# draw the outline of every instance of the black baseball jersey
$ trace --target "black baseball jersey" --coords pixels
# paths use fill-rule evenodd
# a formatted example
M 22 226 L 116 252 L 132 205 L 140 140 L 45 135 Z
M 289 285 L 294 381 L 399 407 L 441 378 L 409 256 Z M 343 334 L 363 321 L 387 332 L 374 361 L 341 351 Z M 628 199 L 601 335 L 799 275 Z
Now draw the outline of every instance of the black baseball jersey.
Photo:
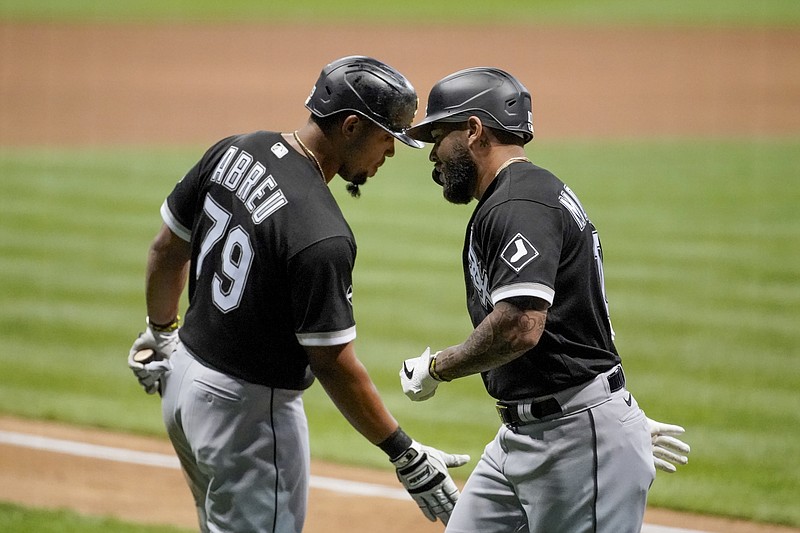
M 162 217 L 171 230 L 191 244 L 191 260 L 189 278 L 189 304 L 180 333 L 181 340 L 192 353 L 208 366 L 252 383 L 294 390 L 306 389 L 313 382 L 303 345 L 339 345 L 355 339 L 355 323 L 352 308 L 352 275 L 356 254 L 355 239 L 337 204 L 314 164 L 285 143 L 279 133 L 261 131 L 227 138 L 215 144 L 175 187 L 162 206 Z
M 604 291 L 601 248 L 597 232 L 574 193 L 552 173 L 527 162 L 516 162 L 502 170 L 487 190 L 478 204 L 467 227 L 463 256 L 468 308 L 473 325 L 477 326 L 499 301 L 515 297 L 537 297 L 550 303 L 545 329 L 538 345 L 518 359 L 482 374 L 487 391 L 498 400 L 514 400 L 545 395 L 585 382 L 620 362 L 614 343 Z

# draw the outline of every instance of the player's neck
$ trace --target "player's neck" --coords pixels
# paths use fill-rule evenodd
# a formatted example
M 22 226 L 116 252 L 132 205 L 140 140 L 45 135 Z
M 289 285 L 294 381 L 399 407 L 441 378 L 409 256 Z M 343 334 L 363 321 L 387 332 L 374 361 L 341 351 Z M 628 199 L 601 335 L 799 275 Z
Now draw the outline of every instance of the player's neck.
M 484 161 L 478 163 L 478 180 L 475 193 L 475 199 L 480 200 L 486 191 L 501 171 L 511 164 L 520 161 L 529 161 L 523 148 L 511 145 L 504 145 L 494 147 Z
M 322 174 L 323 180 L 327 184 L 336 173 L 335 164 L 330 156 L 332 152 L 331 144 L 319 128 L 314 124 L 309 123 L 294 132 L 294 134 L 284 134 L 284 138 L 289 142 L 292 147 L 305 157 L 307 157 L 312 163 Z

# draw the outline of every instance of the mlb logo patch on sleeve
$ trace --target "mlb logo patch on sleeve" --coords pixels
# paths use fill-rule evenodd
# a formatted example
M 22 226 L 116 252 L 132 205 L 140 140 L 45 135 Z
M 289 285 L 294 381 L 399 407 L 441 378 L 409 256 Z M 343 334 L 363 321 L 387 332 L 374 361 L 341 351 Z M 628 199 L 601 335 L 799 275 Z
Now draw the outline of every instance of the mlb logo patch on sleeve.
M 514 270 L 518 272 L 534 259 L 539 256 L 539 253 L 529 240 L 520 233 L 517 233 L 504 248 L 501 254 L 502 259 Z
M 277 142 L 271 147 L 271 151 L 280 159 L 284 157 L 285 155 L 289 153 L 288 149 L 281 142 Z

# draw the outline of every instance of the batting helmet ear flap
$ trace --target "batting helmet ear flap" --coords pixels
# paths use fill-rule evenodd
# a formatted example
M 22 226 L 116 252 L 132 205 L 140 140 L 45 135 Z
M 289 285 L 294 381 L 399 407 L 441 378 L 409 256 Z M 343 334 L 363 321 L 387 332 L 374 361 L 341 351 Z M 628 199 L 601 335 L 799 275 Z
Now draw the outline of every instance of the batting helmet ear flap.
M 423 144 L 405 134 L 416 114 L 418 103 L 418 98 L 415 90 L 411 84 L 401 73 L 382 62 L 366 56 L 347 56 L 328 64 L 322 71 L 305 104 L 312 113 L 319 117 L 326 117 L 342 111 L 354 111 L 371 120 L 399 140 L 412 147 L 421 148 Z

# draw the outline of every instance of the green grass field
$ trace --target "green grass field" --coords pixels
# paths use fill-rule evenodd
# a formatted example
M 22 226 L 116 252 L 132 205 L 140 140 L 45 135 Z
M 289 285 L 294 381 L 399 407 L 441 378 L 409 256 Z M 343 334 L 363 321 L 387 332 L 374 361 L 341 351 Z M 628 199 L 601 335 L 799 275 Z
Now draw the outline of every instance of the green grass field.
M 223 2 L 212 0 L 144 0 L 109 2 L 105 0 L 4 0 L 0 5 L 0 19 L 29 20 L 159 21 L 170 20 L 258 22 L 262 21 L 323 23 L 349 21 L 437 23 L 508 23 L 546 23 L 668 25 L 789 26 L 800 24 L 800 10 L 795 0 L 664 0 L 657 2 L 632 2 L 625 0 L 504 0 L 500 2 L 481 2 L 477 0 L 409 0 L 377 3 L 372 0 L 341 0 L 334 2 L 323 2 L 319 0 L 295 0 L 291 2 L 265 2 L 261 0 L 230 0 Z
M 611 311 L 632 390 L 651 417 L 684 425 L 693 450 L 690 465 L 674 476 L 660 475 L 650 495 L 654 505 L 800 526 L 800 451 L 798 402 L 800 360 L 796 337 L 800 306 L 799 261 L 800 141 L 693 141 L 535 143 L 528 149 L 531 157 L 563 178 L 579 194 L 603 238 Z M 0 397 L 0 412 L 157 435 L 163 434 L 156 399 L 143 395 L 125 365 L 126 350 L 143 324 L 143 271 L 146 248 L 159 223 L 159 203 L 203 149 L 137 149 L 100 151 L 0 150 L 4 192 L 0 204 L 0 365 L 4 368 Z M 476 377 L 448 384 L 427 404 L 415 404 L 404 398 L 397 379 L 398 362 L 430 346 L 438 348 L 461 341 L 470 330 L 463 304 L 460 258 L 463 227 L 472 208 L 447 205 L 430 178 L 425 152 L 402 149 L 356 201 L 347 196 L 339 179 L 331 184 L 359 240 L 355 300 L 359 333 L 357 348 L 393 413 L 414 437 L 477 457 L 498 426 L 492 404 Z M 348 427 L 317 385 L 306 394 L 314 458 L 389 468 L 383 456 Z
M 101 517 L 87 517 L 65 510 L 51 511 L 27 509 L 19 506 L 0 503 L 0 531 L 8 533 L 118 533 L 141 533 L 145 531 L 149 533 L 178 533 L 186 530 L 170 527 L 143 527 L 139 525 Z
M 602 235 L 612 316 L 631 388 L 650 417 L 686 426 L 692 462 L 673 477 L 660 474 L 649 497 L 652 505 L 800 526 L 800 351 L 797 340 L 800 309 L 800 139 L 766 140 L 695 140 L 556 143 L 537 140 L 528 150 L 535 161 L 563 178 L 578 193 Z M 157 207 L 205 146 L 170 149 L 130 148 L 79 150 L 0 148 L 0 366 L 0 413 L 163 436 L 157 399 L 143 395 L 124 363 L 129 345 L 144 325 L 143 276 L 146 249 L 160 222 Z M 472 208 L 447 205 L 430 179 L 426 153 L 402 148 L 356 202 L 347 196 L 339 179 L 331 184 L 359 240 L 355 300 L 359 333 L 357 348 L 392 411 L 413 436 L 443 448 L 472 454 L 473 463 L 498 426 L 493 406 L 477 377 L 443 386 L 432 401 L 414 405 L 402 395 L 396 374 L 401 359 L 461 341 L 471 331 L 464 308 L 459 256 L 464 227 Z M 795 0 L 666 0 L 659 2 L 564 0 L 509 0 L 492 3 L 459 0 L 390 2 L 297 0 L 293 2 L 183 0 L 124 2 L 89 0 L 5 0 L 0 3 L 0 22 L 61 21 L 307 22 L 506 23 L 784 27 L 800 26 L 800 4 Z M 314 458 L 388 468 L 383 454 L 355 435 L 316 384 L 306 395 Z M 0 531 L 78 532 L 178 531 L 130 525 L 63 512 L 40 512 L 0 503 Z

